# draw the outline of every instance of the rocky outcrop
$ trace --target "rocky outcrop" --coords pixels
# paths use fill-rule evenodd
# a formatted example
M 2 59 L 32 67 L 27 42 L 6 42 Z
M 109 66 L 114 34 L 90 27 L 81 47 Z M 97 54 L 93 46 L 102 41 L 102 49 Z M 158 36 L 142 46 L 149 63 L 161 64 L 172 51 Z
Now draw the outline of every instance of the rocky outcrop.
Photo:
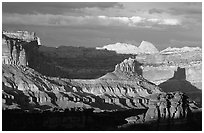
M 115 67 L 115 71 L 113 72 L 119 73 L 123 73 L 127 75 L 131 75 L 134 76 L 139 75 L 137 76 L 141 75 L 141 64 L 134 59 L 130 58 L 129 59 L 125 59 L 124 61 L 119 64 L 118 63 Z
M 26 31 L 10 32 L 3 31 L 2 36 L 2 63 L 4 64 L 8 64 L 19 65 L 28 66 L 29 59 L 32 62 L 31 58 L 33 55 L 37 50 L 38 45 L 40 45 L 40 39 L 36 36 L 34 32 L 30 33 Z

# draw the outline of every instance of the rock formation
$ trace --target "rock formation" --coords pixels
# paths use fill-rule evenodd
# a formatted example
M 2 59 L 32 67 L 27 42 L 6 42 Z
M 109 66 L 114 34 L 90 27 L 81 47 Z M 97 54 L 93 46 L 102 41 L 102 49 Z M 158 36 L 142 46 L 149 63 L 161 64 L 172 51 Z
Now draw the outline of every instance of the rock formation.
M 11 32 L 7 32 L 3 31 L 2 38 L 2 63 L 4 64 L 8 64 L 21 65 L 28 66 L 28 60 L 30 60 L 30 59 L 37 50 L 38 45 L 40 45 L 40 39 L 36 36 L 34 32 L 30 33 L 26 31 Z

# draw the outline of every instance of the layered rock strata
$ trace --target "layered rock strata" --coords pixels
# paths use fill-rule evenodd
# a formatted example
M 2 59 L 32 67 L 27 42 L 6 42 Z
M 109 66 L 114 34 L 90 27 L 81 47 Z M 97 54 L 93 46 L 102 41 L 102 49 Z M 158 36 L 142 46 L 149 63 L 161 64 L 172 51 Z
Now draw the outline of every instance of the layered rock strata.
M 41 45 L 39 37 L 36 36 L 34 32 L 30 33 L 25 31 L 13 32 L 7 32 L 3 31 L 2 38 L 2 63 L 5 64 L 22 65 L 27 66 L 28 64 L 28 59 L 29 61 L 33 53 L 35 53 L 37 50 L 38 45 Z
M 66 109 L 75 109 L 79 108 L 83 110 L 84 109 L 92 108 L 96 111 L 104 111 L 102 110 L 111 111 L 131 109 L 147 109 L 145 115 L 138 116 L 144 121 L 159 119 L 162 117 L 167 118 L 171 113 L 171 117 L 174 118 L 186 115 L 182 110 L 186 110 L 186 106 L 188 106 L 188 101 L 183 93 L 178 92 L 174 93 L 165 93 L 161 91 L 159 87 L 143 79 L 141 75 L 136 74 L 136 71 L 123 73 L 123 75 L 132 74 L 128 80 L 125 80 L 124 77 L 121 77 L 122 70 L 126 70 L 132 68 L 132 66 L 125 66 L 134 60 L 133 59 L 129 59 L 130 62 L 127 60 L 116 66 L 117 69 L 111 74 L 115 73 L 114 77 L 114 78 L 107 77 L 107 75 L 100 79 L 90 80 L 76 80 L 53 78 L 49 78 L 44 76 L 32 69 L 24 66 L 3 65 L 3 75 L 2 79 L 3 83 L 2 91 L 3 101 L 3 109 L 16 109 L 31 110 L 35 109 L 44 110 L 52 110 L 53 108 Z M 115 78 L 118 74 L 118 70 L 120 73 L 120 77 Z
M 72 79 L 74 80 L 67 79 L 49 78 L 44 76 L 32 69 L 24 66 L 3 65 L 3 96 L 5 103 L 5 107 L 7 107 L 7 101 L 9 101 L 14 104 L 14 103 L 23 107 L 30 108 L 34 108 L 38 106 L 41 108 L 42 105 L 47 105 L 45 106 L 49 108 L 56 107 L 63 108 L 86 107 L 88 108 L 93 107 L 101 109 L 99 110 L 114 109 L 142 108 L 146 108 L 146 100 L 145 96 L 161 92 L 160 88 L 144 79 L 141 75 L 137 74 L 136 70 L 137 67 L 131 58 L 117 65 L 115 71 L 104 76 L 102 78 L 90 80 L 80 80 Z M 14 95 L 12 99 L 10 99 L 10 95 Z

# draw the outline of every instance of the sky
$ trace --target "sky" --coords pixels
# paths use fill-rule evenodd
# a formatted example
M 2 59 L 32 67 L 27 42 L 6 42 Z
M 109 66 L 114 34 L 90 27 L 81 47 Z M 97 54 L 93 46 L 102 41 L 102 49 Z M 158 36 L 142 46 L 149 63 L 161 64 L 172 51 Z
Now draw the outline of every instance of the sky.
M 202 46 L 202 3 L 200 2 L 144 2 L 75 2 L 29 2 L 25 3 L 19 2 L 2 2 L 2 26 L 3 30 L 14 31 L 21 30 L 34 31 L 41 39 L 41 43 L 46 46 L 57 47 L 62 45 L 67 46 L 72 46 L 95 47 L 102 46 L 119 42 L 133 44 L 137 46 L 144 40 L 152 43 L 160 50 L 167 48 L 167 47 Z

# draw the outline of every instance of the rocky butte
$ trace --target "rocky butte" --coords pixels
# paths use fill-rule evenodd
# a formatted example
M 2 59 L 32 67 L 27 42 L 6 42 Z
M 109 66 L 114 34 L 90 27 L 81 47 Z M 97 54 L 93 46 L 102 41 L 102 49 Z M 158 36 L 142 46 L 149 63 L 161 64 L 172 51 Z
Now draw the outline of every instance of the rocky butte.
M 198 109 L 195 102 L 189 99 L 187 95 L 179 91 L 173 92 L 164 92 L 161 87 L 149 81 L 143 76 L 145 72 L 144 68 L 138 60 L 133 58 L 129 58 L 116 65 L 114 71 L 110 72 L 99 78 L 87 80 L 79 79 L 72 79 L 52 77 L 46 77 L 28 66 L 33 62 L 33 56 L 37 56 L 33 52 L 37 53 L 40 43 L 39 39 L 34 33 L 22 32 L 11 33 L 9 32 L 2 32 L 2 38 L 3 51 L 2 54 L 3 58 L 2 63 L 2 110 L 22 110 L 28 112 L 37 111 L 44 112 L 48 111 L 55 112 L 65 112 L 66 117 L 60 115 L 56 118 L 52 115 L 45 117 L 48 115 L 42 115 L 37 123 L 29 125 L 33 125 L 38 126 L 46 130 L 54 128 L 58 129 L 59 127 L 67 130 L 72 129 L 80 129 L 80 127 L 75 127 L 76 123 L 85 127 L 92 125 L 93 130 L 104 128 L 104 118 L 108 120 L 106 126 L 113 130 L 126 128 L 128 125 L 155 122 L 158 124 L 164 121 L 172 122 L 177 119 L 184 121 L 188 118 L 192 117 L 192 112 Z M 4 128 L 12 127 L 11 123 L 17 125 L 16 127 L 23 127 L 18 124 L 24 124 L 31 123 L 29 119 L 25 120 L 25 123 L 20 122 L 15 123 L 19 119 L 6 116 L 12 116 L 12 114 L 8 115 L 4 115 L 3 122 L 7 124 Z M 84 120 L 76 122 L 75 115 L 68 115 L 67 110 L 81 110 L 82 112 L 90 109 L 96 112 L 92 115 L 81 114 L 80 116 L 76 115 L 77 119 L 79 117 Z M 115 128 L 111 127 L 113 123 Z M 144 59 L 148 57 L 140 57 Z M 97 124 L 102 122 L 103 124 Z

